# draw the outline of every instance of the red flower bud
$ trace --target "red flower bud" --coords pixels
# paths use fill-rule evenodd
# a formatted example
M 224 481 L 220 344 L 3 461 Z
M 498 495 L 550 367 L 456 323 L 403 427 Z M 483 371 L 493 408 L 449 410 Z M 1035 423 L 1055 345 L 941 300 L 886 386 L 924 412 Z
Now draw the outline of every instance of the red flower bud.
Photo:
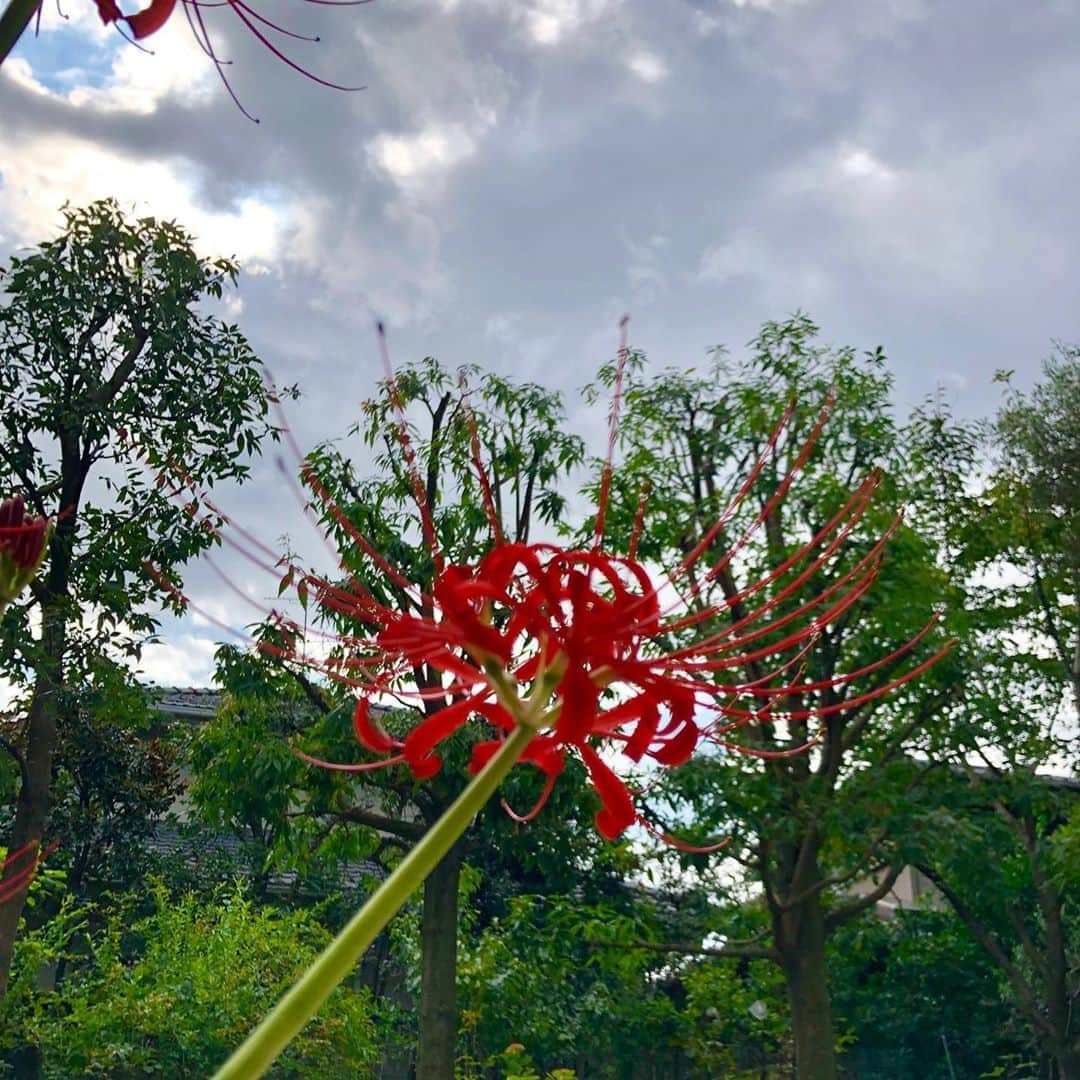
M 0 611 L 13 600 L 34 576 L 43 559 L 52 526 L 50 522 L 43 517 L 27 514 L 22 496 L 16 495 L 0 503 Z

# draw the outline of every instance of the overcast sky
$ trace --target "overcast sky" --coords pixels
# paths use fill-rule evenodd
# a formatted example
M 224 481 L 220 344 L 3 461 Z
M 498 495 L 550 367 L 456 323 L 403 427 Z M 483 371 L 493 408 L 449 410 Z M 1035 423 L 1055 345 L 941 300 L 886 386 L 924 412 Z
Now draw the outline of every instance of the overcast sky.
M 1053 338 L 1080 339 L 1074 252 L 1080 249 L 1080 4 L 1074 0 L 949 0 L 378 0 L 356 8 L 254 0 L 259 12 L 322 42 L 281 41 L 292 57 L 328 81 L 367 86 L 354 94 L 325 89 L 287 69 L 225 8 L 205 11 L 211 34 L 240 100 L 262 123 L 246 121 L 195 43 L 180 10 L 142 53 L 99 24 L 92 0 L 46 0 L 39 38 L 28 33 L 0 70 L 0 256 L 56 232 L 59 205 L 112 195 L 141 212 L 176 218 L 192 229 L 204 254 L 236 254 L 246 271 L 230 309 L 279 380 L 300 382 L 307 398 L 291 415 L 303 445 L 343 432 L 380 371 L 370 323 L 386 318 L 396 363 L 434 354 L 451 366 L 469 361 L 575 392 L 616 348 L 618 316 L 632 314 L 632 340 L 657 366 L 700 364 L 708 347 L 724 342 L 737 354 L 761 323 L 804 308 L 822 326 L 822 341 L 865 349 L 884 345 L 896 377 L 900 412 L 941 388 L 963 415 L 985 415 L 1000 398 L 990 379 L 1003 366 L 1030 385 Z M 215 631 L 189 620 L 168 627 L 169 645 L 147 655 L 146 674 L 166 683 L 206 682 Z M 271 539 L 295 522 L 269 464 L 233 503 Z M 212 578 L 201 568 L 190 577 L 195 596 L 214 606 Z

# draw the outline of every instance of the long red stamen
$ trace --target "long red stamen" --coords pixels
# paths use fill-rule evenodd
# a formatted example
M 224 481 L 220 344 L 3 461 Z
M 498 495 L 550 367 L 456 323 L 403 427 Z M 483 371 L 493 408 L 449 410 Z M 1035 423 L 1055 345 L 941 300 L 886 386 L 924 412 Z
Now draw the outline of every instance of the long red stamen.
M 505 543 L 505 538 L 487 473 L 482 460 L 479 433 L 475 415 L 467 399 L 467 388 L 464 370 L 460 373 L 459 384 L 462 394 L 461 401 L 464 417 L 469 432 L 471 458 L 481 491 L 484 510 L 491 528 L 494 541 L 497 545 Z
M 655 827 L 640 814 L 637 819 L 637 823 L 653 836 L 679 851 L 692 854 L 710 854 L 720 850 L 732 843 L 732 837 L 728 836 L 717 842 L 706 845 L 693 845 Z
M 732 519 L 753 488 L 759 476 L 776 451 L 780 438 L 796 409 L 796 400 L 791 400 L 766 443 L 762 452 L 724 510 L 699 541 L 668 576 L 668 583 L 674 586 L 679 579 L 692 568 Z
M 331 762 L 317 758 L 302 751 L 295 747 L 290 746 L 290 751 L 299 759 L 308 764 L 329 770 L 353 774 L 365 773 L 375 771 L 402 763 L 407 759 L 401 754 L 374 762 L 355 764 Z
M 508 816 L 517 823 L 522 824 L 532 821 L 539 815 L 548 801 L 558 778 L 558 774 L 552 773 L 547 778 L 541 793 L 532 807 L 524 814 L 520 814 L 514 811 L 505 798 L 500 800 L 501 807 Z
M 436 576 L 442 573 L 444 565 L 425 485 L 422 480 L 409 434 L 402 400 L 396 376 L 391 365 L 384 324 L 380 320 L 377 324 L 378 343 L 387 387 L 397 418 L 397 436 L 405 457 L 414 497 L 421 519 L 424 538 L 433 559 Z
M 618 435 L 618 426 L 622 397 L 624 373 L 628 355 L 628 328 L 629 316 L 624 315 L 620 321 L 620 340 L 616 364 L 612 399 L 609 415 L 609 432 L 597 503 L 597 512 L 594 533 L 594 549 L 598 550 L 602 544 L 612 478 L 614 453 Z

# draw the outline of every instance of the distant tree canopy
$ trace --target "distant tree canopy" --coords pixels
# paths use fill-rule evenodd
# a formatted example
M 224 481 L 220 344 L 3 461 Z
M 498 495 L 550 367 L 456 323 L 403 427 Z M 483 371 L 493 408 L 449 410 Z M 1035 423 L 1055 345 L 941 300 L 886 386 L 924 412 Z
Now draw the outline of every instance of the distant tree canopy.
M 181 470 L 196 485 L 246 477 L 245 461 L 274 430 L 268 419 L 269 400 L 258 360 L 237 328 L 207 314 L 202 304 L 220 298 L 239 272 L 231 260 L 201 258 L 183 227 L 151 218 L 132 219 L 109 199 L 82 209 L 65 209 L 62 235 L 10 260 L 0 273 L 0 491 L 21 493 L 32 511 L 57 519 L 45 566 L 20 602 L 6 609 L 0 635 L 0 671 L 20 688 L 19 707 L 5 723 L 3 747 L 16 770 L 18 791 L 11 848 L 37 843 L 46 831 L 52 766 L 69 714 L 66 694 L 102 655 L 137 655 L 139 643 L 156 625 L 152 607 L 177 602 L 144 566 L 148 562 L 174 581 L 184 563 L 213 542 L 212 534 L 191 519 L 156 482 L 155 471 Z M 0 998 L 4 989 L 24 891 L 0 907 Z

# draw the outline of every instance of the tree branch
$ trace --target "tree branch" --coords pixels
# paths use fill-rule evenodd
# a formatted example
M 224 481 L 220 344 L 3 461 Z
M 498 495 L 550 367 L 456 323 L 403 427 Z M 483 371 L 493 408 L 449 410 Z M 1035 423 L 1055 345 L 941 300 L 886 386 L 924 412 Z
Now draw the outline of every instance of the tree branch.
M 29 778 L 28 767 L 24 756 L 17 746 L 4 736 L 0 735 L 0 747 L 4 750 L 14 759 L 18 766 L 20 771 L 20 777 L 23 790 L 29 785 Z
M 830 933 L 842 924 L 876 904 L 879 900 L 883 899 L 892 888 L 903 869 L 903 866 L 891 868 L 879 885 L 869 893 L 847 904 L 833 910 L 826 914 L 825 919 L 826 934 Z
M 419 839 L 426 831 L 424 824 L 389 817 L 360 807 L 350 807 L 339 810 L 334 810 L 327 812 L 340 819 L 362 825 L 406 839 Z
M 1053 1036 L 1053 1027 L 1043 1015 L 1034 990 L 1011 960 L 1007 952 L 996 938 L 981 922 L 973 911 L 931 866 L 921 863 L 916 866 L 939 890 L 982 948 L 1004 972 L 1026 1011 L 1037 1027 L 1046 1035 Z
M 866 870 L 867 865 L 887 834 L 887 830 L 883 829 L 877 833 L 856 863 L 850 870 L 823 878 L 798 894 L 794 898 L 790 898 L 779 904 L 779 909 L 785 913 L 805 900 L 827 888 L 842 884 L 862 873 L 874 874 L 875 870 Z M 876 869 L 882 869 L 888 864 L 883 864 Z
M 771 947 L 755 945 L 749 942 L 731 942 L 719 947 L 698 946 L 686 943 L 634 941 L 630 942 L 613 942 L 591 939 L 586 943 L 593 948 L 639 949 L 657 952 L 691 955 L 754 959 L 764 959 L 779 963 L 779 953 Z
M 116 395 L 130 376 L 149 336 L 147 329 L 141 327 L 134 331 L 133 341 L 108 381 L 100 386 L 92 396 L 93 403 L 99 408 L 104 409 Z

